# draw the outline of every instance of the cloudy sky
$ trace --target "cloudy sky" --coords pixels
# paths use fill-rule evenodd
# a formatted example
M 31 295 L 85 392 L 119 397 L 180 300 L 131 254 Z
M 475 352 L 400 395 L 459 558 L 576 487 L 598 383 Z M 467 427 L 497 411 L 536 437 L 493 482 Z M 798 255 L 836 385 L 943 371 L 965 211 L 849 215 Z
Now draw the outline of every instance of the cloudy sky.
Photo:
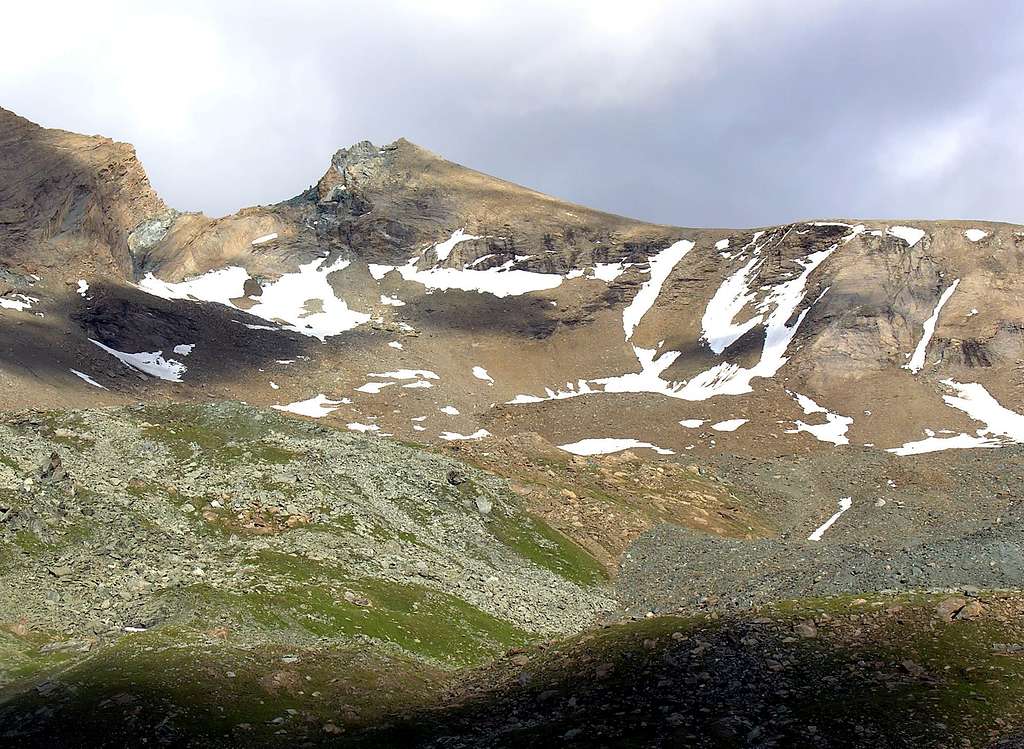
M 986 218 L 1024 223 L 1024 4 L 1013 0 L 772 0 L 428 2 L 417 0 L 246 2 L 23 2 L 4 11 L 4 38 L 0 53 L 0 104 L 44 125 L 106 135 L 135 144 L 157 189 L 174 207 L 220 215 L 250 204 L 277 202 L 317 181 L 335 149 L 365 138 L 382 144 L 403 136 L 459 163 L 593 207 L 655 221 L 692 226 L 752 226 L 816 217 Z

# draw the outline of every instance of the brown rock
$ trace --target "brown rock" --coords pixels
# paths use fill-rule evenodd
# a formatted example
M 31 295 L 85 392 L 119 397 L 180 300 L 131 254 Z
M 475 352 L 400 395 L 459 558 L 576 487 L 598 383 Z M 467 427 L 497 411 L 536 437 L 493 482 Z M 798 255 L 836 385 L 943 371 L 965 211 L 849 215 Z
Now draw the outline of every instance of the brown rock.
M 966 606 L 967 600 L 960 597 L 951 597 L 940 602 L 936 609 L 936 617 L 944 621 L 951 621 L 957 616 L 958 612 Z
M 970 600 L 955 614 L 954 618 L 958 620 L 973 620 L 978 618 L 982 615 L 983 607 L 980 601 L 976 600 Z

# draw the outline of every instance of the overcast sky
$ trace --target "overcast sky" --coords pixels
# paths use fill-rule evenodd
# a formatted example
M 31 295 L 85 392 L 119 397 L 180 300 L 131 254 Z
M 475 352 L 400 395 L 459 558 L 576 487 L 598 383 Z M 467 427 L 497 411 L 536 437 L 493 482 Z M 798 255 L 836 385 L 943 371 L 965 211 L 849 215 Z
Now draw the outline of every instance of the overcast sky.
M 688 226 L 753 226 L 817 217 L 983 218 L 1024 222 L 1024 4 L 1015 0 L 773 0 L 426 2 L 415 0 L 248 2 L 90 3 L 24 2 L 5 8 L 0 56 L 0 105 L 47 126 L 105 135 L 134 144 L 161 196 L 176 208 L 222 215 L 249 204 L 279 202 L 318 180 L 334 150 L 365 138 L 381 144 L 402 136 L 462 164 L 586 205 L 649 220 Z

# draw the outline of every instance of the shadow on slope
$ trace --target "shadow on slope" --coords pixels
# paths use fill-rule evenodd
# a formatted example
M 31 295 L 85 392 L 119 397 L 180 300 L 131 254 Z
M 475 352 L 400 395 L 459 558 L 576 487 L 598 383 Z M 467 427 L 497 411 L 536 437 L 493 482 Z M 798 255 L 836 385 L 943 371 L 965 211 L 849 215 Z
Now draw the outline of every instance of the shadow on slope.
M 936 618 L 936 598 L 815 600 L 775 606 L 756 619 L 654 619 L 595 630 L 568 640 L 513 651 L 495 664 L 457 676 L 367 649 L 314 652 L 140 639 L 99 654 L 52 677 L 13 691 L 0 707 L 0 734 L 25 746 L 164 746 L 527 747 L 550 745 L 569 747 L 907 747 L 986 746 L 1014 735 L 1024 720 L 1024 661 L 1020 659 L 1021 598 L 1005 595 L 985 596 L 978 612 L 965 619 Z

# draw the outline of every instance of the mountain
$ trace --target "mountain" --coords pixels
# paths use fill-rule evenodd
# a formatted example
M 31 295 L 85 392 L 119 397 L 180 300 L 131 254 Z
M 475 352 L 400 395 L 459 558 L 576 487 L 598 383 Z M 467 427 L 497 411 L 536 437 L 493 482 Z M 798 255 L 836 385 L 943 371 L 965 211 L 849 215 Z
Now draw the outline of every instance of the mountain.
M 336 404 L 329 420 L 362 423 L 421 441 L 455 433 L 537 431 L 558 445 L 593 438 L 628 438 L 673 450 L 797 452 L 821 448 L 816 439 L 892 448 L 950 432 L 961 442 L 1015 439 L 1020 428 L 973 418 L 990 407 L 1021 411 L 1021 227 L 984 222 L 816 221 L 752 230 L 699 230 L 650 225 L 577 207 L 452 164 L 404 140 L 379 148 L 365 142 L 337 152 L 317 184 L 296 198 L 217 219 L 171 211 L 155 195 L 129 146 L 45 129 L 5 113 L 3 255 L 10 322 L 27 335 L 3 369 L 12 404 L 43 405 L 58 390 L 70 404 L 125 402 L 145 393 L 188 400 L 214 392 L 268 406 L 302 402 L 321 394 Z M 160 351 L 166 362 L 178 357 L 171 385 L 123 363 L 125 355 Z M 709 430 L 704 425 L 746 419 L 734 432 Z M 438 376 L 373 377 L 403 370 Z M 359 391 L 370 381 L 380 381 L 380 393 Z M 72 368 L 89 375 L 104 391 L 71 373 Z M 446 405 L 459 410 L 457 418 L 437 414 Z M 412 417 L 429 416 L 416 432 Z
M 988 222 L 832 218 L 750 229 L 696 229 L 648 224 L 574 205 L 452 163 L 403 139 L 381 147 L 365 141 L 336 152 L 319 180 L 297 197 L 219 218 L 176 211 L 159 199 L 130 145 L 40 127 L 0 109 L 0 485 L 11 497 L 0 501 L 0 615 L 10 669 L 0 673 L 0 725 L 14 725 L 6 737 L 44 744 L 127 692 L 141 722 L 124 736 L 175 744 L 198 713 L 213 735 L 272 743 L 280 711 L 304 711 L 325 740 L 359 729 L 353 745 L 409 741 L 432 746 L 517 745 L 558 730 L 564 745 L 619 744 L 632 731 L 654 745 L 803 746 L 931 746 L 986 730 L 983 745 L 1024 729 L 1024 691 L 983 688 L 965 667 L 1024 673 L 1000 648 L 1018 635 L 1024 551 L 1019 493 L 1024 439 L 1024 226 Z M 902 700 L 950 700 L 973 688 L 993 712 L 959 702 L 953 719 L 932 706 L 908 723 L 880 717 L 874 707 L 835 712 L 835 702 L 870 703 L 880 684 L 863 663 L 878 661 L 879 680 Z M 332 682 L 311 663 L 320 660 L 398 693 L 387 706 L 365 701 L 365 682 Z M 185 689 L 205 678 L 246 709 L 225 719 Z M 165 668 L 175 685 L 109 680 L 109 663 L 133 673 Z M 353 712 L 343 719 L 298 688 L 305 676 Z M 688 693 L 707 683 L 709 697 L 675 703 L 637 679 Z M 53 682 L 57 719 L 37 721 L 38 689 Z M 634 716 L 616 726 L 597 719 L 607 702 Z M 252 685 L 278 712 L 253 720 Z M 221 678 L 228 669 L 247 675 L 242 695 Z M 809 705 L 807 717 L 786 713 L 793 694 Z M 825 678 L 830 687 L 812 696 L 804 687 Z M 161 730 L 161 709 L 179 716 Z

